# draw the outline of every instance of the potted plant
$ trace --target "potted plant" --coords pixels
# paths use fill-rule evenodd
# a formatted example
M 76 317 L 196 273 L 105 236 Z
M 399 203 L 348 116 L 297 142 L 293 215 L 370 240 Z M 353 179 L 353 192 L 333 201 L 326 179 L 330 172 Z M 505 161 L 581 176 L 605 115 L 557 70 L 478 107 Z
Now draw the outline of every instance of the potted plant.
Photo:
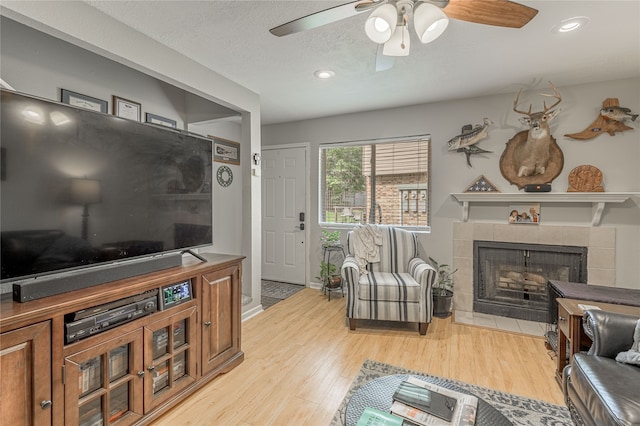
M 330 288 L 335 288 L 340 287 L 342 280 L 341 276 L 337 272 L 337 266 L 329 261 L 322 260 L 320 266 L 320 273 L 316 278 L 320 280 L 325 285 Z M 339 246 L 341 237 L 340 231 L 332 231 L 322 230 L 321 241 L 321 246 L 323 249 L 323 256 L 326 249 L 330 247 Z
M 341 283 L 341 279 L 340 275 L 337 275 L 337 265 L 327 262 L 321 260 L 320 271 L 319 276 L 315 277 L 318 279 L 325 285 L 331 288 L 339 287 Z
M 321 245 L 324 248 L 339 245 L 341 236 L 340 231 L 332 231 L 322 230 Z
M 433 311 L 433 315 L 441 318 L 445 318 L 451 315 L 453 305 L 452 301 L 454 284 L 453 276 L 458 269 L 451 271 L 450 266 L 446 264 L 439 264 L 434 258 L 428 257 L 434 267 L 437 271 L 439 276 L 438 281 L 434 284 L 432 289 Z

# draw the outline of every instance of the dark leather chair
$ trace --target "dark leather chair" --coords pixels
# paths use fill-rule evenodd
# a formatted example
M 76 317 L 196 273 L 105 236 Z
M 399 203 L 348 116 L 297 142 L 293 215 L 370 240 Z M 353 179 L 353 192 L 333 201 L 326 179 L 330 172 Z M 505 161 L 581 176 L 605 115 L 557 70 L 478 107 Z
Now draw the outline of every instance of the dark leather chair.
M 584 328 L 586 333 L 594 341 L 588 353 L 575 353 L 571 364 L 563 370 L 563 393 L 575 425 L 640 425 L 640 366 L 621 363 L 615 361 L 617 353 L 630 350 L 633 343 L 634 331 L 639 317 L 597 310 L 588 310 L 584 316 Z

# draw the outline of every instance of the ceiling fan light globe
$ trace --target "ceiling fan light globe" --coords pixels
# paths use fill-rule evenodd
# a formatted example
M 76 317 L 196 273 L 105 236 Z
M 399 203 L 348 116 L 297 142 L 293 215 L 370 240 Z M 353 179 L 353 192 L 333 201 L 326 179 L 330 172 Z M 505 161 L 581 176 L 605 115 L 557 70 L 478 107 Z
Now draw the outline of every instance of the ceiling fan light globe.
M 385 43 L 383 47 L 383 55 L 388 56 L 408 56 L 410 49 L 410 37 L 408 29 L 406 26 L 398 26 L 394 32 L 390 40 Z
M 379 44 L 387 42 L 392 36 L 396 27 L 398 18 L 398 14 L 395 6 L 387 3 L 376 8 L 367 19 L 365 23 L 365 32 L 369 39 L 374 42 Z
M 382 33 L 387 32 L 390 28 L 389 24 L 383 19 L 379 17 L 376 17 L 374 21 L 374 26 L 376 30 L 377 31 Z
M 420 3 L 416 8 L 414 12 L 414 27 L 419 39 L 423 43 L 428 43 L 437 39 L 447 28 L 449 21 L 448 17 L 444 13 L 441 8 L 429 3 Z

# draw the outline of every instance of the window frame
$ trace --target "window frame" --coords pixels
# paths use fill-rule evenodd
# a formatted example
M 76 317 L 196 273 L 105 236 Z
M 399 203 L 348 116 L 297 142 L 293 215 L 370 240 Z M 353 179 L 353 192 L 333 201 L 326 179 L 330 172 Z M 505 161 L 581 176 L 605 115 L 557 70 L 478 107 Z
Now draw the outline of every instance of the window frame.
M 383 223 L 383 225 L 387 225 L 409 230 L 418 233 L 430 233 L 431 231 L 431 169 L 432 165 L 431 162 L 432 140 L 430 134 L 417 135 L 378 139 L 368 139 L 340 142 L 324 143 L 319 145 L 318 152 L 318 180 L 317 193 L 318 206 L 317 210 L 318 218 L 318 225 L 323 229 L 351 229 L 359 223 L 351 223 L 329 222 L 323 221 L 323 213 L 326 182 L 323 177 L 324 173 L 323 164 L 323 150 L 334 148 L 344 148 L 348 147 L 373 145 L 408 142 L 406 143 L 425 141 L 427 144 L 427 158 L 426 183 L 421 183 L 409 184 L 414 186 L 414 191 L 419 191 L 426 190 L 426 205 L 427 225 L 422 226 L 418 225 L 406 225 Z M 400 184 L 398 187 L 402 186 L 405 190 L 408 184 Z M 401 204 L 398 209 L 402 209 Z

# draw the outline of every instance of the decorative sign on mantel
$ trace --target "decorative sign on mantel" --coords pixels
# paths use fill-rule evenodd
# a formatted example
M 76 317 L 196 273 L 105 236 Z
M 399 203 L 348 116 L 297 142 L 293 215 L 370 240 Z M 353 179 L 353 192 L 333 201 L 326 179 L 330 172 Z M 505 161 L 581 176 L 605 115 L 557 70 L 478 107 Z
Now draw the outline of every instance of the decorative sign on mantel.
M 567 192 L 604 192 L 604 188 L 602 185 L 603 179 L 603 175 L 600 169 L 592 165 L 582 165 L 574 168 L 570 173 L 568 177 L 569 185 Z

